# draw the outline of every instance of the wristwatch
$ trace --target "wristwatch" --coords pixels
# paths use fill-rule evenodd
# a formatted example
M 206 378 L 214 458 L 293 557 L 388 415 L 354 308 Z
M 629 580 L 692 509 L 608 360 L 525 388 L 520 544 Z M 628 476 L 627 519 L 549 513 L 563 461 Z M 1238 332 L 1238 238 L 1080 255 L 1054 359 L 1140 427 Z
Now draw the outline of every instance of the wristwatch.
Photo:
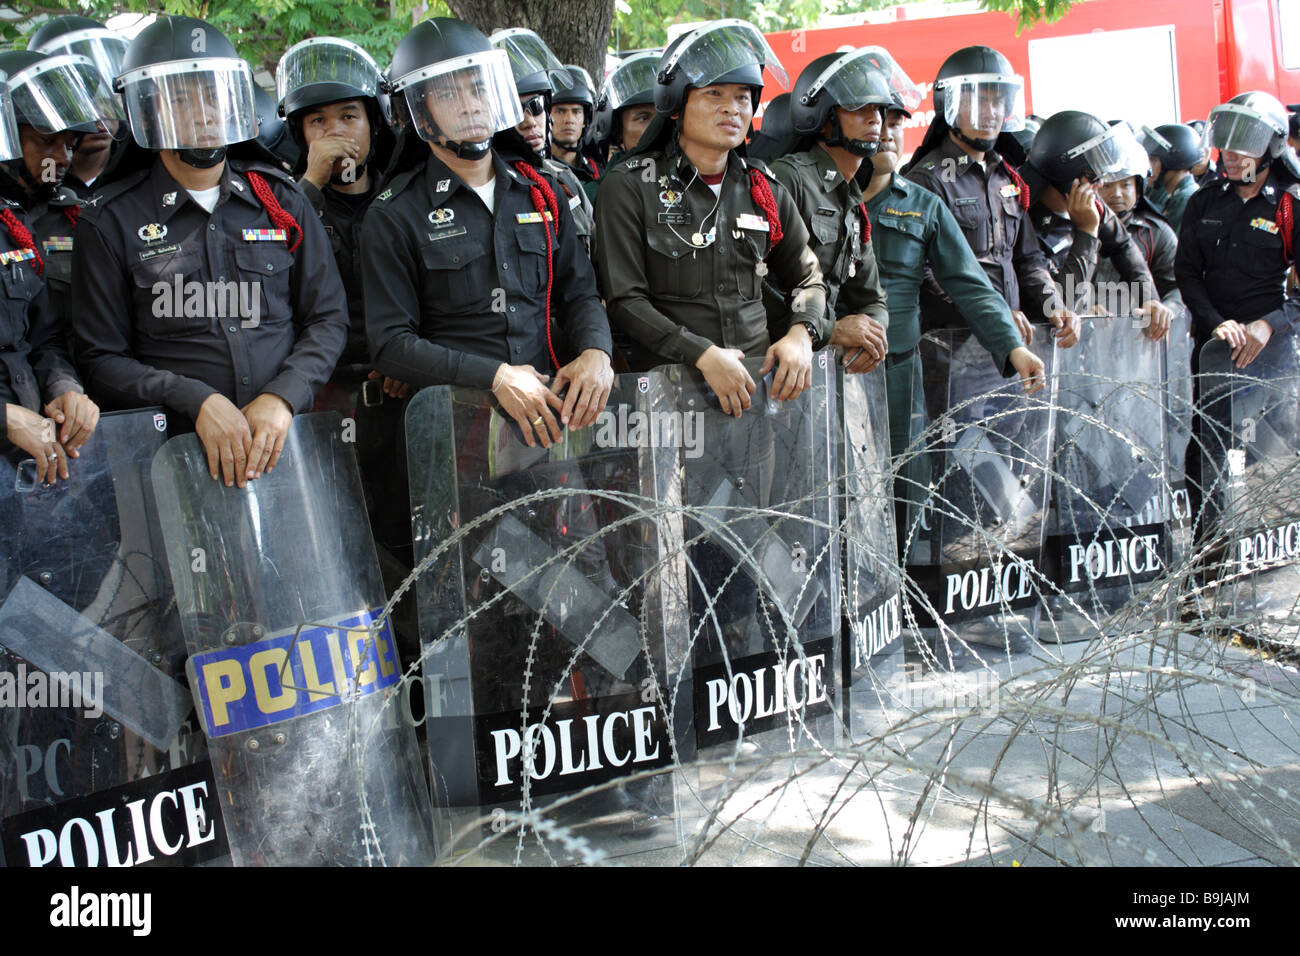
M 810 320 L 796 320 L 795 324 L 804 326 L 807 330 L 810 337 L 813 350 L 816 351 L 823 346 L 820 330 L 816 324 Z

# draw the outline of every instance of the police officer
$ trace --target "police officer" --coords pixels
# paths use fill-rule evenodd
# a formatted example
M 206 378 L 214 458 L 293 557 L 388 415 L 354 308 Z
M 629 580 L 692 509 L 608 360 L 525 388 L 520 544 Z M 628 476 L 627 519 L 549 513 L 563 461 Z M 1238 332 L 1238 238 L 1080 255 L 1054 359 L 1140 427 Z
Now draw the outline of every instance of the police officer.
M 339 358 L 348 332 L 344 293 L 321 223 L 289 176 L 273 165 L 227 157 L 227 147 L 254 137 L 253 87 L 249 68 L 222 34 L 201 20 L 162 16 L 131 41 L 116 85 L 125 98 L 140 169 L 125 162 L 81 218 L 74 254 L 73 294 L 82 312 L 74 330 L 89 391 L 117 408 L 161 404 L 193 421 L 214 478 L 242 486 L 276 465 L 293 415 L 307 409 Z
M 781 93 L 769 101 L 763 109 L 761 126 L 750 139 L 747 148 L 747 155 L 753 158 L 769 164 L 795 150 L 798 146 L 801 138 L 794 132 L 790 117 L 791 93 Z
M 541 160 L 541 168 L 555 178 L 571 211 L 580 241 L 587 256 L 591 255 L 594 217 L 592 204 L 575 172 L 568 164 L 550 158 L 550 137 L 551 97 L 555 84 L 571 83 L 573 79 L 546 44 L 533 31 L 517 28 L 494 33 L 490 38 L 494 46 L 508 52 L 524 119 L 515 127 L 528 146 Z
M 826 288 L 828 319 L 832 324 L 831 344 L 844 348 L 844 365 L 849 372 L 869 372 L 885 357 L 887 349 L 886 329 L 889 317 L 872 244 L 870 225 L 855 176 L 863 163 L 878 148 L 883 108 L 894 100 L 885 76 L 894 61 L 880 48 L 865 48 L 845 54 L 831 53 L 815 59 L 799 75 L 791 92 L 790 118 L 793 130 L 803 138 L 802 149 L 776 160 L 771 171 L 791 195 L 809 233 Z M 785 305 L 781 299 L 773 297 L 778 310 Z
M 696 366 L 717 395 L 724 412 L 738 416 L 748 407 L 755 385 L 740 360 L 747 356 L 765 356 L 764 374 L 775 366 L 774 393 L 780 399 L 794 398 L 809 385 L 813 350 L 830 340 L 823 279 L 801 215 L 788 191 L 762 168 L 746 161 L 740 152 L 762 89 L 764 65 L 784 76 L 761 35 L 751 25 L 727 22 L 704 26 L 676 40 L 663 55 L 655 82 L 655 105 L 660 115 L 634 154 L 607 169 L 597 203 L 597 260 L 612 324 L 626 332 L 638 348 L 630 360 L 634 371 L 677 362 Z M 774 285 L 790 298 L 788 308 L 770 324 L 779 338 L 773 343 L 762 299 L 763 278 L 770 273 Z
M 418 24 L 399 42 L 387 80 L 395 107 L 408 111 L 408 125 L 429 147 L 412 168 L 399 171 L 371 206 L 362 231 L 362 269 L 371 355 L 379 371 L 414 385 L 454 384 L 490 389 L 531 446 L 559 441 L 561 425 L 576 428 L 592 423 L 605 404 L 612 382 L 608 320 L 600 303 L 591 266 L 579 243 L 569 206 L 555 181 L 537 169 L 539 159 L 512 130 L 523 119 L 508 56 L 467 22 L 436 17 Z M 562 327 L 576 357 L 561 359 L 554 347 L 553 323 Z M 493 135 L 508 129 L 519 150 L 515 155 L 493 150 Z
M 1139 163 L 1119 171 L 1099 187 L 1098 195 L 1118 217 L 1143 256 L 1164 304 L 1174 310 L 1182 308 L 1174 266 L 1177 247 L 1177 235 L 1168 223 L 1145 198 L 1144 186 L 1150 166 Z M 1120 280 L 1119 273 L 1107 259 L 1098 263 L 1096 278 L 1098 282 Z
M 1186 203 L 1199 187 L 1192 171 L 1202 160 L 1201 138 L 1192 127 L 1181 124 L 1164 124 L 1153 129 L 1145 129 L 1142 141 L 1150 160 L 1151 175 L 1146 195 L 1148 203 L 1166 219 L 1176 233 L 1180 228 Z
M 567 165 L 583 184 L 599 179 L 601 170 L 595 159 L 584 154 L 583 146 L 587 131 L 594 119 L 594 87 L 585 69 L 576 65 L 565 65 L 563 73 L 557 72 L 553 77 L 554 88 L 551 98 L 551 154 L 554 159 Z
M 1022 178 L 997 150 L 1019 152 L 1018 144 L 1007 134 L 1022 128 L 1024 121 L 1023 81 L 1003 55 L 985 46 L 966 47 L 951 55 L 940 68 L 934 86 L 936 116 L 912 162 L 902 170 L 910 179 L 939 196 L 953 215 L 994 288 L 1005 298 L 1023 336 L 1030 337 L 1029 322 L 1047 320 L 1057 327 L 1057 341 L 1064 348 L 1077 342 L 1077 318 L 1060 300 L 1027 213 L 1030 196 Z M 954 302 L 929 282 L 922 292 L 922 313 L 930 327 L 949 328 L 960 324 Z
M 642 51 L 625 59 L 606 79 L 601 88 L 589 137 L 603 176 L 604 171 L 615 164 L 636 147 L 655 116 L 655 77 L 662 50 Z M 598 185 L 598 180 L 584 185 L 594 203 Z
M 1035 137 L 1023 175 L 1031 194 L 1030 214 L 1038 238 L 1058 285 L 1063 288 L 1067 303 L 1079 311 L 1093 310 L 1098 302 L 1094 280 L 1099 257 L 1110 263 L 1123 282 L 1126 293 L 1121 304 L 1135 316 L 1140 315 L 1148 337 L 1157 341 L 1166 335 L 1173 314 L 1159 301 L 1159 295 L 1140 250 L 1130 239 L 1122 223 L 1096 195 L 1097 186 L 1109 178 L 1126 175 L 1142 149 L 1127 124 L 1109 125 L 1088 114 L 1077 111 L 1061 111 L 1046 120 Z M 1127 295 L 1128 289 L 1140 289 L 1136 302 Z M 1114 307 L 1111 296 L 1103 301 Z
M 1212 337 L 1224 340 L 1231 347 L 1231 359 L 1239 369 L 1249 366 L 1277 333 L 1293 330 L 1300 315 L 1295 299 L 1284 298 L 1284 279 L 1300 243 L 1300 173 L 1294 154 L 1286 148 L 1287 114 L 1273 96 L 1259 91 L 1244 93 L 1211 110 L 1204 142 L 1218 150 L 1223 179 L 1204 186 L 1187 202 L 1174 265 L 1180 292 L 1191 315 L 1194 340 L 1193 372 L 1199 372 L 1200 350 Z M 1225 453 L 1215 428 L 1227 427 L 1225 403 L 1203 400 L 1197 378 L 1198 403 L 1203 403 L 1202 414 L 1195 419 L 1200 438 L 1188 447 L 1188 489 L 1198 534 L 1204 536 L 1213 526 L 1217 509 L 1212 496 L 1203 499 L 1203 490 L 1214 481 L 1205 466 L 1211 461 L 1222 469 Z
M 67 15 L 49 18 L 30 36 L 28 50 L 49 55 L 74 54 L 90 59 L 106 83 L 110 85 L 118 73 L 127 45 L 126 38 L 95 20 L 83 16 Z M 88 198 L 91 193 L 90 187 L 104 171 L 110 161 L 115 143 L 125 139 L 125 130 L 121 128 L 122 119 L 116 118 L 105 121 L 104 128 L 85 131 L 76 145 L 64 184 L 83 198 Z

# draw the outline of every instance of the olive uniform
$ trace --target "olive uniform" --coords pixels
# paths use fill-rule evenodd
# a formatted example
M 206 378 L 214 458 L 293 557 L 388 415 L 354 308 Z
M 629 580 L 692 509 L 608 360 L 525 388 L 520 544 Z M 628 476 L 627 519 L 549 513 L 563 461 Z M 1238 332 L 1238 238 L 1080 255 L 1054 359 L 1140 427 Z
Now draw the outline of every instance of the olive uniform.
M 557 199 L 567 200 L 579 239 L 589 258 L 593 255 L 594 243 L 594 207 L 591 199 L 583 188 L 582 181 L 571 166 L 558 160 L 549 158 L 543 161 L 543 170 L 552 175 L 562 189 L 557 195 Z
M 1187 203 L 1200 187 L 1196 178 L 1189 173 L 1178 184 L 1171 193 L 1167 193 L 1158 183 L 1147 190 L 1146 197 L 1156 211 L 1164 216 L 1176 233 L 1180 230 Z M 1213 181 L 1214 177 L 1212 171 L 1207 169 L 1204 182 Z
M 170 175 L 160 160 L 107 186 L 80 217 L 74 250 L 72 295 L 79 308 L 74 330 L 88 391 L 110 409 L 162 405 L 194 420 L 207 397 L 219 392 L 240 409 L 264 392 L 282 397 L 295 414 L 311 409 L 314 395 L 330 375 L 345 345 L 348 327 L 344 289 L 318 217 L 288 174 L 263 163 L 227 159 L 220 179 L 218 203 L 210 214 Z M 301 243 L 291 253 L 294 231 L 275 227 L 248 176 L 261 175 L 282 207 L 302 229 Z

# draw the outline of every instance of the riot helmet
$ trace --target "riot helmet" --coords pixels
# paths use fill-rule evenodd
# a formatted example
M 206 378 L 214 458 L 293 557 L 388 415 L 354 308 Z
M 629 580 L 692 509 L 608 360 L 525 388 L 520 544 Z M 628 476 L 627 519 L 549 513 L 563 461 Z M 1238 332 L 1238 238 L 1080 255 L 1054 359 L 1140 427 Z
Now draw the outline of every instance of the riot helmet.
M 1221 151 L 1228 151 L 1259 159 L 1267 160 L 1281 155 L 1285 148 L 1289 123 L 1286 111 L 1280 102 L 1268 93 L 1255 91 L 1240 94 L 1211 110 L 1204 133 L 1204 144 Z
M 1034 139 L 1029 154 L 1029 165 L 1062 194 L 1068 194 L 1075 179 L 1099 184 L 1143 172 L 1150 166 L 1144 151 L 1126 122 L 1111 126 L 1089 114 L 1078 111 L 1062 111 L 1046 119 Z
M 793 129 L 790 118 L 790 109 L 791 93 L 782 93 L 767 103 L 762 114 L 761 127 L 751 138 L 747 147 L 747 155 L 768 163 L 797 150 L 800 137 Z
M 1165 124 L 1154 128 L 1143 127 L 1139 135 L 1139 141 L 1152 160 L 1159 160 L 1163 171 L 1189 170 L 1202 160 L 1201 138 L 1189 124 Z
M 482 32 L 464 21 L 441 17 L 424 20 L 409 31 L 396 48 L 387 81 L 387 92 L 403 98 L 403 109 L 420 138 L 430 143 L 444 145 L 462 159 L 480 159 L 491 150 L 493 134 L 517 126 L 523 117 L 507 51 L 496 49 Z
M 107 84 L 111 85 L 120 70 L 128 43 L 126 38 L 92 19 L 83 16 L 68 15 L 51 18 L 44 23 L 30 36 L 28 50 L 52 55 L 69 54 L 83 56 L 91 60 Z
M 7 83 L 8 76 L 0 71 L 0 162 L 7 162 L 21 157 L 22 149 L 10 93 Z
M 489 38 L 494 48 L 507 52 L 516 88 L 520 96 L 539 95 L 546 97 L 548 109 L 551 95 L 557 84 L 572 85 L 572 76 L 547 45 L 534 31 L 520 28 L 495 31 Z
M 276 101 L 268 92 L 255 85 L 254 90 L 254 104 L 257 121 L 257 142 L 263 147 L 287 170 L 291 170 L 298 161 L 300 150 L 290 133 L 286 122 L 278 113 Z
M 55 133 L 67 130 L 83 133 L 103 131 L 124 118 L 120 104 L 109 85 L 89 58 L 75 54 L 45 54 L 27 50 L 0 54 L 0 70 L 8 74 L 7 86 L 11 96 L 17 123 L 30 126 L 43 133 Z
M 986 46 L 971 46 L 959 50 L 948 57 L 938 72 L 933 91 L 936 113 L 960 140 L 983 152 L 994 148 L 999 133 L 1012 133 L 1023 129 L 1025 116 L 1024 82 L 1004 55 Z M 962 131 L 963 126 L 989 135 L 971 137 Z
M 303 109 L 351 99 L 377 100 L 382 80 L 382 72 L 373 58 L 361 47 L 342 39 L 331 37 L 308 38 L 292 47 L 280 59 L 276 72 L 276 86 L 280 115 L 287 118 Z
M 552 96 L 552 104 L 579 104 L 583 106 L 585 123 L 591 124 L 595 105 L 594 98 L 594 88 L 590 76 L 585 69 L 579 66 L 568 64 L 563 67 L 570 77 L 570 82 L 564 82 L 553 77 L 554 89 Z
M 831 53 L 815 59 L 798 77 L 792 90 L 790 112 L 792 128 L 800 135 L 817 135 L 829 145 L 843 147 L 853 154 L 866 157 L 875 153 L 879 142 L 845 138 L 834 107 L 854 111 L 868 105 L 877 105 L 880 109 L 882 123 L 887 109 L 900 109 L 908 113 L 920 104 L 921 94 L 887 52 L 880 47 L 865 47 L 846 53 Z M 832 127 L 830 137 L 822 137 L 821 131 L 829 121 Z
M 148 150 L 175 150 L 183 161 L 198 168 L 211 168 L 224 160 L 226 147 L 257 137 L 253 82 L 249 67 L 223 33 L 201 20 L 180 16 L 161 17 L 130 42 L 115 86 L 125 98 L 132 134 L 138 144 Z
M 783 67 L 758 29 L 744 20 L 726 19 L 705 24 L 675 39 L 663 53 L 655 79 L 654 100 L 657 113 L 669 115 L 679 112 L 685 104 L 687 90 L 724 83 L 750 86 L 752 106 L 756 109 L 764 86 L 763 69 L 768 69 L 783 88 L 788 88 L 789 81 Z

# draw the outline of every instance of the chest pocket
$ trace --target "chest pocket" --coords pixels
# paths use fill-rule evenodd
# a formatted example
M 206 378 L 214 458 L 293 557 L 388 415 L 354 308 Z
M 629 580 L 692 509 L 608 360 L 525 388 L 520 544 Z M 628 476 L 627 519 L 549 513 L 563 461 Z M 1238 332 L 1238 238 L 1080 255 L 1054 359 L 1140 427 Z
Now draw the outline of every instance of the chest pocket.
M 671 299 L 694 299 L 702 293 L 704 266 L 701 257 L 717 251 L 712 247 L 697 251 L 665 226 L 650 226 L 647 231 L 647 244 L 646 263 L 649 292 L 652 299 L 658 296 Z M 687 224 L 678 228 L 679 232 L 696 228 Z
M 281 325 L 293 323 L 293 309 L 290 278 L 294 259 L 282 243 L 250 243 L 235 247 L 235 257 L 240 283 L 254 283 L 261 295 L 254 297 L 252 287 L 240 285 L 237 292 L 239 298 L 236 304 L 239 317 L 254 327 L 261 324 Z M 255 308 L 259 310 L 256 314 L 250 314 Z M 227 317 L 230 311 L 227 301 Z
M 490 295 L 497 283 L 489 268 L 491 261 L 487 240 L 467 235 L 425 243 L 419 250 L 420 260 L 425 270 L 424 283 L 425 301 L 435 304 L 438 311 L 448 313 L 466 310 L 482 298 Z
M 557 255 L 558 240 L 554 223 L 517 223 L 514 233 L 517 266 L 511 265 L 519 270 L 518 278 L 525 294 L 531 296 L 544 295 L 547 281 L 547 264 L 546 259 L 547 239 L 545 231 L 548 226 L 551 230 L 552 258 Z
M 877 216 L 874 224 L 881 229 L 879 233 L 873 233 L 873 245 L 877 258 L 882 265 L 898 270 L 914 271 L 920 268 L 924 257 L 924 227 L 920 217 L 899 216 L 883 213 Z
M 34 298 L 41 288 L 42 279 L 36 275 L 33 266 L 35 260 L 28 260 L 17 263 L 12 263 L 0 266 L 5 295 L 7 299 L 27 302 Z M 48 274 L 49 262 L 47 257 L 45 269 Z
M 134 311 L 137 323 L 146 335 L 159 339 L 183 337 L 206 331 L 210 328 L 205 287 L 199 286 L 198 301 L 191 302 L 190 315 L 186 315 L 186 302 L 196 290 L 187 283 L 201 282 L 200 268 L 201 256 L 199 252 L 178 251 L 170 254 L 157 256 L 130 266 Z M 179 293 L 177 285 L 178 277 L 180 281 Z
M 978 256 L 988 251 L 987 212 L 979 197 L 963 197 L 954 200 L 951 209 L 953 216 L 971 248 Z

